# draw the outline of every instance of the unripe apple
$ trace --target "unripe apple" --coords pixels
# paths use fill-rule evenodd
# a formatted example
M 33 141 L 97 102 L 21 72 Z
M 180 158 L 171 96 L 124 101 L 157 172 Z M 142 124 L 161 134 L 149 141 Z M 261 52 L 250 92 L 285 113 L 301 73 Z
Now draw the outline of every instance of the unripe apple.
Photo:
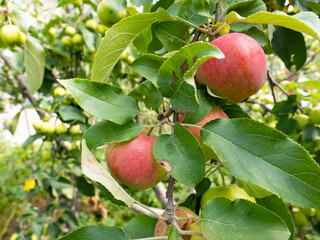
M 101 34 L 105 34 L 106 31 L 109 30 L 109 27 L 104 26 L 106 25 L 100 24 L 97 26 L 97 31 L 101 33 Z
M 65 30 L 65 33 L 71 36 L 75 35 L 76 33 L 76 29 L 75 28 L 71 26 L 67 26 Z
M 108 167 L 112 175 L 119 181 L 133 189 L 139 190 L 148 188 L 152 187 L 161 181 L 166 175 L 166 171 L 156 160 L 153 155 L 153 146 L 155 139 L 144 134 L 145 133 L 140 133 L 136 138 L 130 141 L 116 144 L 106 147 L 105 156 Z
M 71 46 L 72 44 L 72 40 L 70 36 L 63 36 L 61 39 L 62 44 L 66 46 Z
M 96 30 L 98 26 L 98 22 L 94 19 L 90 19 L 86 21 L 86 27 L 91 30 L 94 31 Z
M 252 108 L 253 111 L 257 112 L 261 110 L 261 108 L 260 104 L 254 103 L 256 104 L 253 104 L 251 108 Z
M 43 151 L 43 153 L 41 155 L 41 156 L 44 160 L 48 160 L 52 159 L 52 155 L 51 151 L 47 150 Z
M 210 148 L 202 144 L 201 140 L 200 129 L 195 127 L 186 127 L 197 139 L 199 142 L 203 150 L 205 157 L 206 160 L 216 159 L 217 157 L 216 153 Z M 215 119 L 220 117 L 221 118 L 229 119 L 229 117 L 218 107 L 213 107 L 211 110 L 203 119 L 196 123 L 194 124 L 201 127 L 207 123 Z
M 75 45 L 81 45 L 82 47 L 83 43 L 83 38 L 81 34 L 75 34 L 72 38 L 72 43 Z
M 320 124 L 320 107 L 316 107 L 318 108 L 313 108 L 310 114 L 310 120 L 315 124 Z
M 301 212 L 298 212 L 294 213 L 294 220 L 297 227 L 300 228 L 304 227 L 307 223 L 308 221 L 305 215 Z
M 218 34 L 221 36 L 229 33 L 230 29 L 230 25 L 227 25 L 225 26 L 221 29 L 219 30 Z M 224 22 L 219 22 L 215 24 L 214 24 L 212 28 L 213 31 L 214 29 L 214 31 L 218 29 L 224 25 L 226 23 Z
M 189 230 L 195 232 L 201 233 L 201 230 L 198 224 L 199 223 L 191 223 L 190 226 Z M 192 235 L 190 239 L 191 240 L 205 240 L 205 238 L 199 236 L 193 235 Z
M 48 30 L 48 33 L 51 38 L 55 38 L 58 31 L 56 28 L 52 27 Z
M 254 198 L 249 196 L 245 191 L 234 184 L 226 186 L 223 186 L 213 187 L 208 190 L 202 195 L 201 202 L 201 208 L 210 200 L 221 197 L 229 199 L 230 201 L 234 201 L 234 200 L 239 198 L 248 200 L 254 203 L 255 203 L 255 199 Z
M 44 123 L 44 121 L 40 119 L 36 119 L 38 120 L 35 120 L 32 124 L 34 128 L 36 131 L 36 132 L 40 132 L 42 127 Z
M 66 94 L 66 90 L 62 87 L 58 86 L 60 87 L 56 87 L 53 91 L 53 97 L 56 98 L 63 96 Z
M 18 46 L 22 45 L 25 41 L 25 35 L 21 32 L 17 26 L 13 25 L 9 24 L 11 25 L 5 25 L 1 28 L 0 33 L 0 37 L 2 41 L 5 45 L 10 46 L 18 45 Z
M 305 126 L 306 125 L 310 123 L 310 117 L 308 115 L 302 114 L 298 114 L 300 115 L 297 115 L 295 119 L 296 119 L 297 122 L 296 127 L 297 129 L 302 130 Z
M 60 123 L 62 124 L 57 125 L 55 131 L 58 135 L 61 135 L 67 132 L 68 130 L 68 129 L 64 123 Z
M 55 132 L 55 125 L 51 122 L 44 122 L 42 126 L 41 127 L 40 131 L 43 133 L 47 134 L 48 135 L 53 135 Z
M 157 222 L 155 229 L 155 233 L 154 236 L 157 237 L 164 236 L 168 236 L 169 232 L 169 227 L 165 222 L 164 220 L 160 219 Z M 187 208 L 182 206 L 178 206 L 175 210 L 175 213 L 176 217 L 180 218 L 193 217 L 198 217 L 198 215 L 196 214 L 191 210 Z M 196 223 L 200 220 L 189 219 L 185 219 L 187 220 L 178 220 L 178 224 L 181 229 L 184 230 L 190 230 L 190 228 L 191 224 Z M 185 240 L 190 240 L 191 235 L 184 235 L 183 238 Z M 166 217 L 166 212 L 162 213 L 162 217 Z
M 71 135 L 75 136 L 76 135 L 77 135 L 81 133 L 80 126 L 81 125 L 76 124 L 78 125 L 75 125 L 71 126 L 69 131 Z
M 110 4 L 106 1 L 104 0 L 100 2 L 97 9 L 98 16 L 102 24 L 103 24 L 106 26 L 110 27 L 114 24 L 122 19 L 126 16 L 126 11 L 124 10 L 113 14 L 110 10 Z
M 221 59 L 211 58 L 198 67 L 196 74 L 196 80 L 200 83 L 204 83 L 211 89 L 213 93 L 223 98 L 227 98 L 229 103 L 238 103 L 243 101 L 260 90 L 264 84 L 267 74 L 267 64 L 265 55 L 263 50 L 257 41 L 249 36 L 241 33 L 230 33 L 220 37 L 211 42 L 211 44 L 219 48 L 224 54 L 225 58 Z

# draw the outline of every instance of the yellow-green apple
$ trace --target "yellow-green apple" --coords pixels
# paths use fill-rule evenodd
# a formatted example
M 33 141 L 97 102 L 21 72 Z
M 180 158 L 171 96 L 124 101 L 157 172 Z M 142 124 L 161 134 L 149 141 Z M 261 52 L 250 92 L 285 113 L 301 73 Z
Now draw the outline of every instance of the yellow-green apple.
M 66 90 L 62 87 L 58 86 L 60 87 L 56 87 L 53 91 L 53 97 L 56 98 L 63 96 L 66 94 Z
M 44 133 L 48 135 L 53 135 L 55 132 L 55 127 L 54 123 L 50 122 L 44 122 L 40 129 L 40 132 Z
M 90 19 L 86 21 L 86 27 L 91 30 L 94 31 L 96 30 L 98 26 L 98 22 L 94 19 Z
M 141 132 L 137 137 L 132 140 L 122 143 L 111 145 L 106 147 L 105 156 L 108 167 L 112 175 L 119 181 L 133 189 L 140 190 L 149 188 L 155 185 L 161 181 L 166 175 L 166 171 L 156 160 L 153 155 L 153 146 L 155 138 L 148 136 Z
M 48 33 L 51 38 L 55 38 L 58 31 L 56 28 L 52 27 L 48 30 Z
M 32 124 L 37 133 L 41 132 L 41 129 L 44 123 L 44 121 L 40 119 L 36 119 L 38 120 L 35 120 Z
M 308 115 L 302 114 L 300 114 L 295 117 L 295 118 L 297 122 L 296 127 L 296 128 L 300 130 L 304 128 L 304 126 L 310 123 L 310 117 Z
M 310 120 L 315 124 L 320 124 L 320 107 L 315 107 L 317 108 L 313 108 L 310 114 Z
M 75 125 L 71 126 L 69 131 L 72 136 L 75 136 L 81 133 L 80 126 L 81 125 L 76 124 L 78 125 Z
M 260 90 L 264 84 L 267 74 L 267 64 L 265 55 L 263 50 L 257 41 L 246 34 L 238 33 L 230 33 L 217 38 L 210 43 L 219 48 L 224 53 L 225 58 L 221 59 L 211 58 L 198 67 L 196 74 L 196 80 L 200 83 L 206 84 L 211 90 L 215 94 L 223 98 L 227 98 L 229 103 L 238 103 L 243 101 Z
M 65 33 L 71 36 L 75 35 L 76 33 L 76 29 L 75 28 L 71 26 L 67 26 L 65 30 Z
M 125 10 L 114 13 L 110 11 L 110 4 L 106 1 L 104 0 L 100 2 L 97 9 L 98 16 L 102 24 L 103 24 L 106 26 L 110 27 L 114 24 L 122 19 L 126 16 L 126 12 Z
M 71 46 L 72 44 L 72 40 L 70 36 L 63 36 L 61 39 L 62 44 L 66 46 Z
M 202 144 L 201 140 L 200 129 L 195 127 L 186 127 L 197 139 L 199 142 L 203 150 L 206 160 L 216 159 L 218 157 L 217 156 L 214 151 L 210 148 Z M 225 114 L 221 108 L 217 107 L 213 107 L 211 110 L 203 119 L 196 123 L 194 124 L 201 127 L 207 123 L 217 118 L 224 118 L 229 119 L 229 117 Z M 182 121 L 183 117 L 179 119 Z
M 101 34 L 105 34 L 106 31 L 109 30 L 109 27 L 106 27 L 106 26 L 102 24 L 98 24 L 97 29 L 97 31 L 101 33 Z
M 0 33 L 0 37 L 3 43 L 8 46 L 18 45 L 18 46 L 22 45 L 25 41 L 25 34 L 21 32 L 17 26 L 9 24 L 10 25 L 5 25 L 1 28 Z
M 170 226 L 167 225 L 164 220 L 160 219 L 159 219 L 156 224 L 154 236 L 157 237 L 164 236 L 168 236 Z M 175 210 L 175 216 L 179 218 L 194 217 L 198 217 L 198 215 L 188 208 L 180 206 L 178 206 Z M 190 226 L 194 223 L 198 223 L 199 221 L 200 220 L 190 219 L 187 219 L 183 220 L 178 220 L 178 224 L 181 229 L 184 230 L 190 230 Z M 191 235 L 184 235 L 183 238 L 185 240 L 189 240 L 191 239 Z M 162 217 L 166 217 L 166 212 L 162 213 Z
M 248 200 L 254 203 L 255 203 L 255 198 L 252 197 L 248 195 L 245 191 L 234 184 L 232 184 L 227 186 L 223 186 L 213 187 L 207 190 L 202 196 L 200 206 L 201 204 L 201 208 L 210 200 L 221 197 L 229 199 L 230 201 L 234 201 L 234 200 L 239 198 Z
M 57 125 L 55 131 L 58 135 L 61 135 L 67 132 L 68 130 L 68 129 L 64 123 L 60 123 L 62 124 Z
M 304 227 L 307 223 L 308 221 L 306 217 L 302 212 L 298 211 L 299 212 L 294 213 L 294 220 L 297 227 L 300 228 Z

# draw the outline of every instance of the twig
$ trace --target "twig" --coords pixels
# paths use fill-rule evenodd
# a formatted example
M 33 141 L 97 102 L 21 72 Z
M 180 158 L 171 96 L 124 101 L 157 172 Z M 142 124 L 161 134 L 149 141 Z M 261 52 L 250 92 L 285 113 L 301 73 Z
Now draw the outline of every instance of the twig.
M 161 216 L 163 214 L 164 210 L 165 209 L 162 209 L 150 207 L 138 202 L 135 202 L 131 208 L 131 209 L 138 213 L 142 213 L 146 215 L 154 218 L 163 219 Z
M 198 41 L 199 40 L 200 32 L 201 31 L 197 30 L 196 31 L 192 40 L 190 43 L 193 43 Z
M 246 102 L 254 104 L 258 104 L 263 107 L 266 111 L 271 113 L 272 111 L 266 104 L 253 100 L 247 100 Z
M 157 197 L 161 203 L 163 207 L 165 207 L 167 203 L 166 194 L 165 195 L 166 189 L 163 183 L 161 182 L 159 183 L 153 187 L 153 189 Z
M 220 10 L 219 2 L 216 3 L 215 16 L 215 23 L 214 21 L 215 24 L 219 21 L 221 13 L 221 8 Z
M 283 88 L 279 83 L 274 80 L 269 70 L 267 72 L 269 81 L 271 81 L 273 85 L 278 87 L 286 96 L 290 96 L 289 95 Z

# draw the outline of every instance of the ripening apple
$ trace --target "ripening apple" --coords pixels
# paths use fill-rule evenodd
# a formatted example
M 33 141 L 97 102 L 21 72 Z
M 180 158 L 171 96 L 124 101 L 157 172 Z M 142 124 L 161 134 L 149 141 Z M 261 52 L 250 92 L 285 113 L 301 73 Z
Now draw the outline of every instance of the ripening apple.
M 239 198 L 248 200 L 254 203 L 255 203 L 255 199 L 247 194 L 244 190 L 240 188 L 236 185 L 232 184 L 227 186 L 223 186 L 213 187 L 207 190 L 202 196 L 200 206 L 201 204 L 201 208 L 210 200 L 221 197 L 229 199 L 230 201 L 234 201 L 234 200 Z
M 166 224 L 164 220 L 160 219 L 159 219 L 156 224 L 154 236 L 157 237 L 164 236 L 168 236 L 169 232 L 169 228 L 170 226 Z M 186 207 L 180 206 L 179 206 L 175 209 L 175 213 L 176 217 L 180 218 L 193 217 L 198 217 L 198 215 L 193 212 L 193 211 Z M 197 224 L 199 220 L 189 219 L 184 220 L 177 221 L 179 226 L 182 230 L 190 230 L 191 225 L 195 223 Z M 184 235 L 183 238 L 185 240 L 190 240 L 191 235 Z M 166 212 L 162 213 L 162 217 L 166 217 Z M 194 226 L 192 231 L 195 231 Z M 196 232 L 198 232 L 197 229 Z
M 53 91 L 53 97 L 56 98 L 63 96 L 66 94 L 66 91 L 63 87 L 59 86 L 60 87 L 56 87 Z
M 0 37 L 3 43 L 8 46 L 12 46 L 16 45 L 20 46 L 21 45 L 25 42 L 26 38 L 25 39 L 25 34 L 21 32 L 19 28 L 17 26 L 9 24 L 10 25 L 5 25 L 1 28 L 0 33 Z
M 148 136 L 141 132 L 136 138 L 127 142 L 111 145 L 106 147 L 105 156 L 108 167 L 112 175 L 119 181 L 133 189 L 139 190 L 148 188 L 152 187 L 161 181 L 166 175 L 166 171 L 156 160 L 153 155 L 153 146 L 155 138 Z
M 210 148 L 202 144 L 201 140 L 200 129 L 195 127 L 186 127 L 197 139 L 199 142 L 203 150 L 205 157 L 206 160 L 216 159 L 218 157 L 217 156 L 214 151 Z M 211 110 L 203 119 L 196 123 L 194 124 L 201 127 L 207 123 L 215 119 L 220 117 L 221 118 L 229 119 L 229 117 L 225 114 L 221 108 L 217 107 L 213 107 Z
M 217 38 L 210 43 L 219 48 L 224 53 L 225 58 L 221 59 L 211 58 L 198 67 L 196 74 L 196 78 L 197 82 L 206 84 L 214 94 L 227 99 L 229 103 L 238 103 L 243 101 L 260 90 L 264 84 L 267 74 L 267 64 L 265 55 L 263 50 L 257 41 L 246 34 L 238 33 L 230 33 Z

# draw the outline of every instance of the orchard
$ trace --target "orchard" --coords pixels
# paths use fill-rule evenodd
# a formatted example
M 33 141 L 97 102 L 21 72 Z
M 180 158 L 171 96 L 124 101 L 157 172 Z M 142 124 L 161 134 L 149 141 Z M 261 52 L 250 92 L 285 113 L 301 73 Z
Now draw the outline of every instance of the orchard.
M 9 240 L 90 240 L 233 240 L 237 239 L 254 240 L 320 240 L 320 3 L 315 0 L 243 0 L 235 1 L 213 0 L 20 0 L 0 0 L 0 144 L 0 239 Z

